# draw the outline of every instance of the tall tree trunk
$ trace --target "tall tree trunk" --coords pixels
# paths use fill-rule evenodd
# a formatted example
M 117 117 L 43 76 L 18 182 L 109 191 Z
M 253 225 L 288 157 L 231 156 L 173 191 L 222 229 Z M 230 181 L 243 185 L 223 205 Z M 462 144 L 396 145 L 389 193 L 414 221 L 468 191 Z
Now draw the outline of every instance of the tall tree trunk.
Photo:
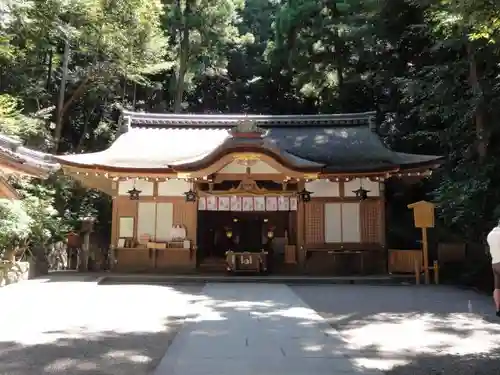
M 132 106 L 133 110 L 136 110 L 137 94 L 137 84 L 138 83 L 134 82 L 133 91 L 133 97 Z
M 84 148 L 84 144 L 86 139 L 87 134 L 89 131 L 89 125 L 96 110 L 95 107 L 90 113 L 90 114 L 85 113 L 83 114 L 84 120 L 84 124 L 82 132 L 78 143 L 75 149 L 75 152 L 78 153 L 82 152 Z
M 344 85 L 344 68 L 343 59 L 344 47 L 343 42 L 340 36 L 337 27 L 335 30 L 334 46 L 335 50 L 335 56 L 337 76 L 338 86 L 339 93 L 341 93 Z
M 55 125 L 54 136 L 54 145 L 53 152 L 57 153 L 61 139 L 62 133 L 64 110 L 64 102 L 66 87 L 70 49 L 69 41 L 66 39 L 64 50 L 62 64 L 62 75 L 60 87 L 59 92 L 59 98 L 57 108 Z
M 49 51 L 49 57 L 47 70 L 46 89 L 48 92 L 50 88 L 52 74 L 53 64 L 53 48 L 51 47 Z
M 173 109 L 174 113 L 179 113 L 181 110 L 185 87 L 185 77 L 187 72 L 189 60 L 189 53 L 190 55 L 189 47 L 190 27 L 189 22 L 192 11 L 192 0 L 187 0 L 182 17 L 182 36 L 180 44 L 179 61 L 179 66 L 177 75 L 174 104 Z
M 475 128 L 477 147 L 478 161 L 482 163 L 486 159 L 489 137 L 485 124 L 485 118 L 484 97 L 479 80 L 479 76 L 474 48 L 471 41 L 466 41 L 466 48 L 469 67 L 469 81 L 476 103 L 473 120 Z
M 344 66 L 343 62 L 344 54 L 344 43 L 342 39 L 339 30 L 338 26 L 334 28 L 334 35 L 333 39 L 334 45 L 334 57 L 336 65 L 337 76 L 337 80 L 339 96 L 342 99 L 342 95 L 344 83 Z M 340 22 L 340 13 L 337 7 L 337 3 L 335 1 L 332 5 L 333 9 L 333 15 L 334 19 Z

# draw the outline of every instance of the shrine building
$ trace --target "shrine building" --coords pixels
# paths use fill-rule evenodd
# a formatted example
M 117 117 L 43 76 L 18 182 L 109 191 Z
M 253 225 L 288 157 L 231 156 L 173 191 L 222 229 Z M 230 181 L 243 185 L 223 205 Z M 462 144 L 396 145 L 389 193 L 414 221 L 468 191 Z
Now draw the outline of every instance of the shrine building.
M 55 157 L 65 172 L 82 182 L 85 186 L 103 191 L 113 197 L 112 237 L 111 242 L 114 270 L 148 272 L 193 271 L 199 270 L 279 272 L 321 274 L 362 273 L 385 273 L 387 261 L 385 215 L 384 181 L 394 176 L 401 178 L 426 176 L 440 164 L 440 157 L 395 152 L 387 148 L 376 133 L 374 112 L 346 114 L 310 115 L 233 115 L 159 114 L 123 111 L 120 121 L 120 134 L 108 149 L 100 152 Z
M 12 175 L 27 177 L 32 177 L 46 179 L 50 173 L 55 172 L 59 167 L 58 163 L 53 162 L 52 155 L 30 149 L 24 146 L 21 141 L 0 133 L 0 199 L 8 199 L 15 200 L 19 199 L 17 191 L 8 183 L 7 178 Z

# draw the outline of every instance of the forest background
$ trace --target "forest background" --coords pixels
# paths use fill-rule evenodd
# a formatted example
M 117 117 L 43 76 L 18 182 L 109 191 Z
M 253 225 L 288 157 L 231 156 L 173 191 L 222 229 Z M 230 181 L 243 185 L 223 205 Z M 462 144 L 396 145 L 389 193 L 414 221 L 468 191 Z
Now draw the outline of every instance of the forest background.
M 482 253 L 485 235 L 500 216 L 500 44 L 500 2 L 484 0 L 102 0 L 8 0 L 0 3 L 0 132 L 21 138 L 28 146 L 53 153 L 76 153 L 103 150 L 116 138 L 118 107 L 158 112 L 300 114 L 377 111 L 378 133 L 393 150 L 446 156 L 442 168 L 414 186 L 395 180 L 387 183 L 387 222 L 389 247 L 406 248 L 418 246 L 407 204 L 423 198 L 437 202 L 439 223 L 434 232 L 434 241 L 459 241 L 474 245 Z M 0 204 L 0 247 L 16 242 L 43 248 L 60 239 L 70 230 L 77 230 L 82 217 L 97 217 L 96 229 L 105 240 L 109 237 L 111 214 L 110 198 L 96 191 L 84 189 L 75 182 L 59 174 L 46 181 L 22 180 L 12 181 L 25 199 L 20 204 Z

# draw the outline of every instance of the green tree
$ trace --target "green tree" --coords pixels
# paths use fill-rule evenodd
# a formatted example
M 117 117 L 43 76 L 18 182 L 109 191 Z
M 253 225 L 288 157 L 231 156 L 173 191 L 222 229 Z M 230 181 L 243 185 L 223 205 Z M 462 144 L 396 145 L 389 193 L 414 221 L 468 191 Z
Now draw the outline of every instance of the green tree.
M 169 0 L 165 2 L 165 17 L 164 22 L 169 38 L 169 50 L 173 57 L 175 73 L 172 78 L 170 87 L 173 93 L 172 107 L 174 112 L 181 112 L 183 103 L 185 91 L 192 82 L 194 77 L 206 75 L 211 76 L 219 76 L 227 74 L 228 53 L 239 45 L 253 42 L 253 37 L 249 32 L 241 36 L 238 26 L 241 21 L 240 14 L 244 7 L 244 0 Z

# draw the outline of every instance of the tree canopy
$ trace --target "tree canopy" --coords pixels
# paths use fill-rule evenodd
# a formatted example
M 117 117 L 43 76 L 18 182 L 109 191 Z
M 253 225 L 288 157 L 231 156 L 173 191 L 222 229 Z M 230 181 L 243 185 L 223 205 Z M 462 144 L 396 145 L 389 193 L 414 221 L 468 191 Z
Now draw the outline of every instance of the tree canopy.
M 479 241 L 500 214 L 500 128 L 497 124 L 500 95 L 500 4 L 492 1 L 453 0 L 427 1 L 405 0 L 93 0 L 23 0 L 0 5 L 0 129 L 37 146 L 56 153 L 103 150 L 114 139 L 116 131 L 112 110 L 117 103 L 126 107 L 154 111 L 221 113 L 258 113 L 281 114 L 377 111 L 378 132 L 391 147 L 398 151 L 444 155 L 447 161 L 436 174 L 413 187 L 400 188 L 397 181 L 391 182 L 389 216 L 397 216 L 406 203 L 416 198 L 432 199 L 438 203 L 443 236 L 453 236 L 469 241 Z M 60 213 L 60 226 L 73 227 L 79 217 L 97 214 L 104 232 L 110 221 L 109 199 L 94 191 L 86 191 L 72 181 L 59 177 L 46 182 L 45 203 Z M 19 188 L 27 194 L 41 195 L 22 183 Z

